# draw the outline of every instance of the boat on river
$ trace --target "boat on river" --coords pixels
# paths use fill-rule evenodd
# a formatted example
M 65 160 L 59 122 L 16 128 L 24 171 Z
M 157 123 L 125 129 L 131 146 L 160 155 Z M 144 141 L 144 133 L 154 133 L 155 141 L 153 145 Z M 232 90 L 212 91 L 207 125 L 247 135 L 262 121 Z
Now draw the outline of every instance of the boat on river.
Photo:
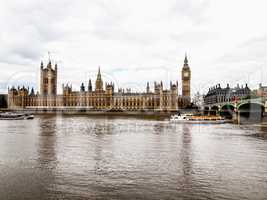
M 177 114 L 176 115 L 172 115 L 170 119 L 170 122 L 179 123 L 197 124 L 217 124 L 232 123 L 232 120 L 228 120 L 222 117 L 218 116 L 197 116 L 193 115 Z
M 33 114 L 25 113 L 16 113 L 6 112 L 4 113 L 0 113 L 0 120 L 27 120 L 34 119 L 34 115 Z

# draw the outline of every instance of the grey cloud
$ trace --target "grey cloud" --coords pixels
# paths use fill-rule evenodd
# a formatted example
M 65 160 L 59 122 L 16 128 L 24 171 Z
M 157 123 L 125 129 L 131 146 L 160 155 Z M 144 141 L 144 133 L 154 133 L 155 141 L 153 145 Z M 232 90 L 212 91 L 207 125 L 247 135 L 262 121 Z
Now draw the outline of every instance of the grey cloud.
M 95 21 L 94 29 L 92 32 L 95 36 L 101 39 L 108 40 L 116 40 L 128 43 L 137 43 L 140 45 L 150 45 L 155 43 L 159 41 L 163 37 L 167 37 L 167 35 L 160 35 L 154 30 L 149 30 L 142 31 L 140 26 L 139 30 L 129 30 L 123 28 L 123 24 L 127 23 L 127 19 L 131 14 L 131 10 L 128 9 L 126 13 L 125 10 L 118 9 L 118 5 L 122 6 L 130 2 L 128 1 L 114 1 L 117 3 L 113 4 L 106 1 L 98 1 L 101 3 L 97 4 L 104 10 L 103 15 Z M 177 18 L 179 23 L 179 17 L 186 17 L 194 23 L 198 23 L 204 21 L 205 17 L 205 11 L 209 5 L 209 0 L 198 1 L 192 0 L 176 0 L 168 2 L 171 6 L 167 16 L 173 20 Z M 200 32 L 183 33 L 179 35 L 171 34 L 171 39 L 187 41 L 188 38 L 193 39 L 191 43 L 203 41 L 203 38 L 207 39 L 211 39 L 213 33 L 202 32 L 198 31 Z M 165 16 L 161 16 L 159 15 L 150 21 L 157 24 L 157 20 L 170 20 Z M 154 10 L 153 5 L 152 4 L 150 10 Z M 143 23 L 146 23 L 146 19 L 144 19 Z M 170 27 L 169 31 L 172 32 L 171 27 Z M 141 7 L 143 4 L 139 2 Z M 151 25 L 148 22 L 147 26 Z M 136 29 L 139 28 L 137 25 Z
M 241 47 L 253 46 L 258 45 L 265 44 L 266 46 L 267 36 L 267 35 L 263 35 L 263 36 L 253 38 L 242 43 L 240 46 Z
M 90 69 L 97 69 L 98 63 L 113 75 L 123 73 L 123 77 L 118 78 L 127 81 L 144 82 L 151 79 L 158 80 L 168 77 L 159 72 L 151 72 L 152 69 L 167 67 L 163 71 L 180 70 L 173 72 L 174 77 L 179 76 L 185 50 L 191 55 L 190 64 L 193 70 L 192 77 L 197 85 L 201 80 L 206 81 L 208 76 L 210 81 L 228 79 L 231 70 L 231 80 L 238 76 L 238 70 L 248 70 L 256 65 L 266 66 L 267 62 L 266 51 L 267 39 L 266 35 L 245 41 L 244 40 L 257 34 L 266 32 L 266 28 L 262 26 L 254 26 L 260 30 L 250 30 L 251 25 L 264 19 L 257 16 L 242 16 L 242 20 L 246 21 L 245 27 L 240 22 L 241 30 L 235 29 L 235 36 L 232 36 L 230 27 L 236 27 L 233 21 L 224 22 L 234 16 L 225 17 L 225 12 L 219 12 L 223 4 L 223 9 L 227 8 L 227 3 L 208 0 L 159 0 L 155 1 L 129 0 L 96 0 L 84 1 L 62 0 L 58 1 L 52 0 L 43 1 L 29 0 L 10 0 L 1 4 L 0 11 L 0 47 L 1 79 L 5 79 L 4 74 L 9 75 L 22 69 L 29 70 L 38 70 L 38 66 L 44 54 L 48 51 L 55 52 L 57 59 L 63 60 L 60 70 L 60 81 L 66 82 L 80 79 L 83 71 Z M 139 73 L 131 73 L 132 71 L 141 69 Z M 149 72 L 142 72 L 142 67 Z M 238 34 L 242 34 L 243 37 L 238 38 Z M 229 51 L 232 45 L 236 47 Z M 233 11 L 239 7 L 232 7 Z M 238 6 L 237 2 L 232 6 Z M 242 33 L 247 30 L 246 34 Z
M 205 11 L 208 7 L 210 3 L 210 0 L 197 1 L 195 0 L 175 0 L 175 2 L 173 5 L 173 6 L 170 11 L 171 15 L 175 15 L 187 17 L 189 19 L 194 23 L 199 23 L 203 22 L 206 18 L 205 15 Z
M 9 11 L 5 13 L 0 17 L 8 20 L 4 21 L 0 21 L 1 26 L 5 27 L 0 34 L 0 40 L 2 44 L 0 47 L 0 62 L 4 63 L 17 64 L 26 64 L 39 60 L 41 55 L 46 50 L 46 46 L 51 42 L 60 40 L 65 34 L 60 25 L 67 13 L 66 12 L 68 7 L 63 3 L 67 1 L 59 3 L 61 4 L 50 1 L 51 2 L 31 2 L 27 3 L 19 1 L 11 1 L 8 3 L 6 3 L 4 9 Z M 66 9 L 58 9 L 63 6 Z
M 258 62 L 258 64 L 267 64 L 267 57 L 266 53 L 267 45 L 267 37 L 265 34 L 264 36 L 252 38 L 244 42 L 239 45 L 232 51 L 225 54 L 217 60 L 215 61 L 218 62 L 222 62 L 230 64 L 231 63 L 240 63 L 244 62 L 247 63 L 254 62 Z
M 146 33 L 132 33 L 128 31 L 119 28 L 113 27 L 103 26 L 95 29 L 92 33 L 97 37 L 104 40 L 113 40 L 122 42 L 127 43 L 137 44 L 142 45 L 149 45 L 153 43 L 156 39 L 156 37 L 150 34 Z
M 218 36 L 218 34 L 214 32 L 202 31 L 196 31 L 192 32 L 186 32 L 179 34 L 171 34 L 170 37 L 173 40 L 180 43 L 186 43 L 188 46 L 198 44 L 204 44 L 208 41 L 210 41 L 215 40 Z
M 129 14 L 123 5 L 127 4 L 127 2 L 130 2 L 126 0 L 122 1 L 118 0 L 108 1 L 104 0 L 101 0 L 97 1 L 92 1 L 91 3 L 97 6 L 103 11 L 101 14 L 106 17 L 113 20 L 120 21 L 126 18 L 127 18 L 128 14 Z
M 91 32 L 94 36 L 100 39 L 107 40 L 113 40 L 122 42 L 127 43 L 137 43 L 140 45 L 148 45 L 155 41 L 155 34 L 142 31 L 140 27 L 139 31 L 137 26 L 136 28 L 138 29 L 134 30 L 133 29 L 129 30 L 124 27 L 125 24 L 127 24 L 127 19 L 130 14 L 117 8 L 113 5 L 114 6 L 106 6 L 109 4 L 104 4 L 102 8 L 104 11 L 102 15 L 97 18 L 94 22 L 94 26 L 92 31 Z

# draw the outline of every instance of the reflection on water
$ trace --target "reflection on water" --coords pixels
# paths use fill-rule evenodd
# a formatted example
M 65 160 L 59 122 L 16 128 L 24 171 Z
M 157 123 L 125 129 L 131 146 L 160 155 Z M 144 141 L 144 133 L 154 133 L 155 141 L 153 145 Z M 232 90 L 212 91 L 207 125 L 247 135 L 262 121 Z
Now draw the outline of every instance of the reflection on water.
M 0 199 L 131 199 L 267 199 L 267 139 L 267 124 L 266 120 L 261 124 L 241 125 L 243 126 L 229 124 L 221 125 L 201 125 L 171 124 L 167 121 L 161 121 L 131 118 L 109 118 L 78 116 L 38 116 L 32 121 L 0 121 Z

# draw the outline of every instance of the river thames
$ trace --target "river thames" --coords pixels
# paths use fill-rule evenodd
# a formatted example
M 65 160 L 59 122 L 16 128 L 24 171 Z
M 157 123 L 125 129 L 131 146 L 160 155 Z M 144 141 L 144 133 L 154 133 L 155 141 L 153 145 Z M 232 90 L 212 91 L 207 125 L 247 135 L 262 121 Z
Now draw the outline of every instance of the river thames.
M 144 119 L 140 118 L 71 116 L 53 115 L 40 116 L 33 120 L 23 121 L 0 121 L 0 199 L 6 200 L 13 199 L 68 199 L 72 200 L 81 199 L 238 199 L 267 199 L 267 120 L 261 124 L 241 125 L 230 124 L 214 125 L 172 124 L 165 120 Z

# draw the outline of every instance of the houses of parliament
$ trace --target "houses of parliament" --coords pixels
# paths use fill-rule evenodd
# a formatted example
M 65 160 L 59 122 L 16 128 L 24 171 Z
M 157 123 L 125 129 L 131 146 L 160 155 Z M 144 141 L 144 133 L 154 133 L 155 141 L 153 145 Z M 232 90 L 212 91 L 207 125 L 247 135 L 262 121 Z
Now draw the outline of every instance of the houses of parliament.
M 176 111 L 181 108 L 184 108 L 190 105 L 191 101 L 190 94 L 190 89 L 191 71 L 188 62 L 187 56 L 185 56 L 184 63 L 182 69 L 182 95 L 178 95 L 178 80 L 174 83 L 170 82 L 170 85 L 168 89 L 164 88 L 162 81 L 160 82 L 154 82 L 153 91 L 148 82 L 144 91 L 145 92 L 131 92 L 130 88 L 129 90 L 119 89 L 115 93 L 114 83 L 104 83 L 101 76 L 100 68 L 99 67 L 94 89 L 90 78 L 87 87 L 82 83 L 79 91 L 74 91 L 70 85 L 63 85 L 63 94 L 57 94 L 57 83 L 58 67 L 56 63 L 53 67 L 50 59 L 46 67 L 41 62 L 40 71 L 40 92 L 36 92 L 32 89 L 27 88 L 24 86 L 15 88 L 14 86 L 8 89 L 8 105 L 9 109 L 69 109 L 74 108 L 97 111 L 112 111 L 116 112 L 121 111 L 162 111 L 167 112 Z

